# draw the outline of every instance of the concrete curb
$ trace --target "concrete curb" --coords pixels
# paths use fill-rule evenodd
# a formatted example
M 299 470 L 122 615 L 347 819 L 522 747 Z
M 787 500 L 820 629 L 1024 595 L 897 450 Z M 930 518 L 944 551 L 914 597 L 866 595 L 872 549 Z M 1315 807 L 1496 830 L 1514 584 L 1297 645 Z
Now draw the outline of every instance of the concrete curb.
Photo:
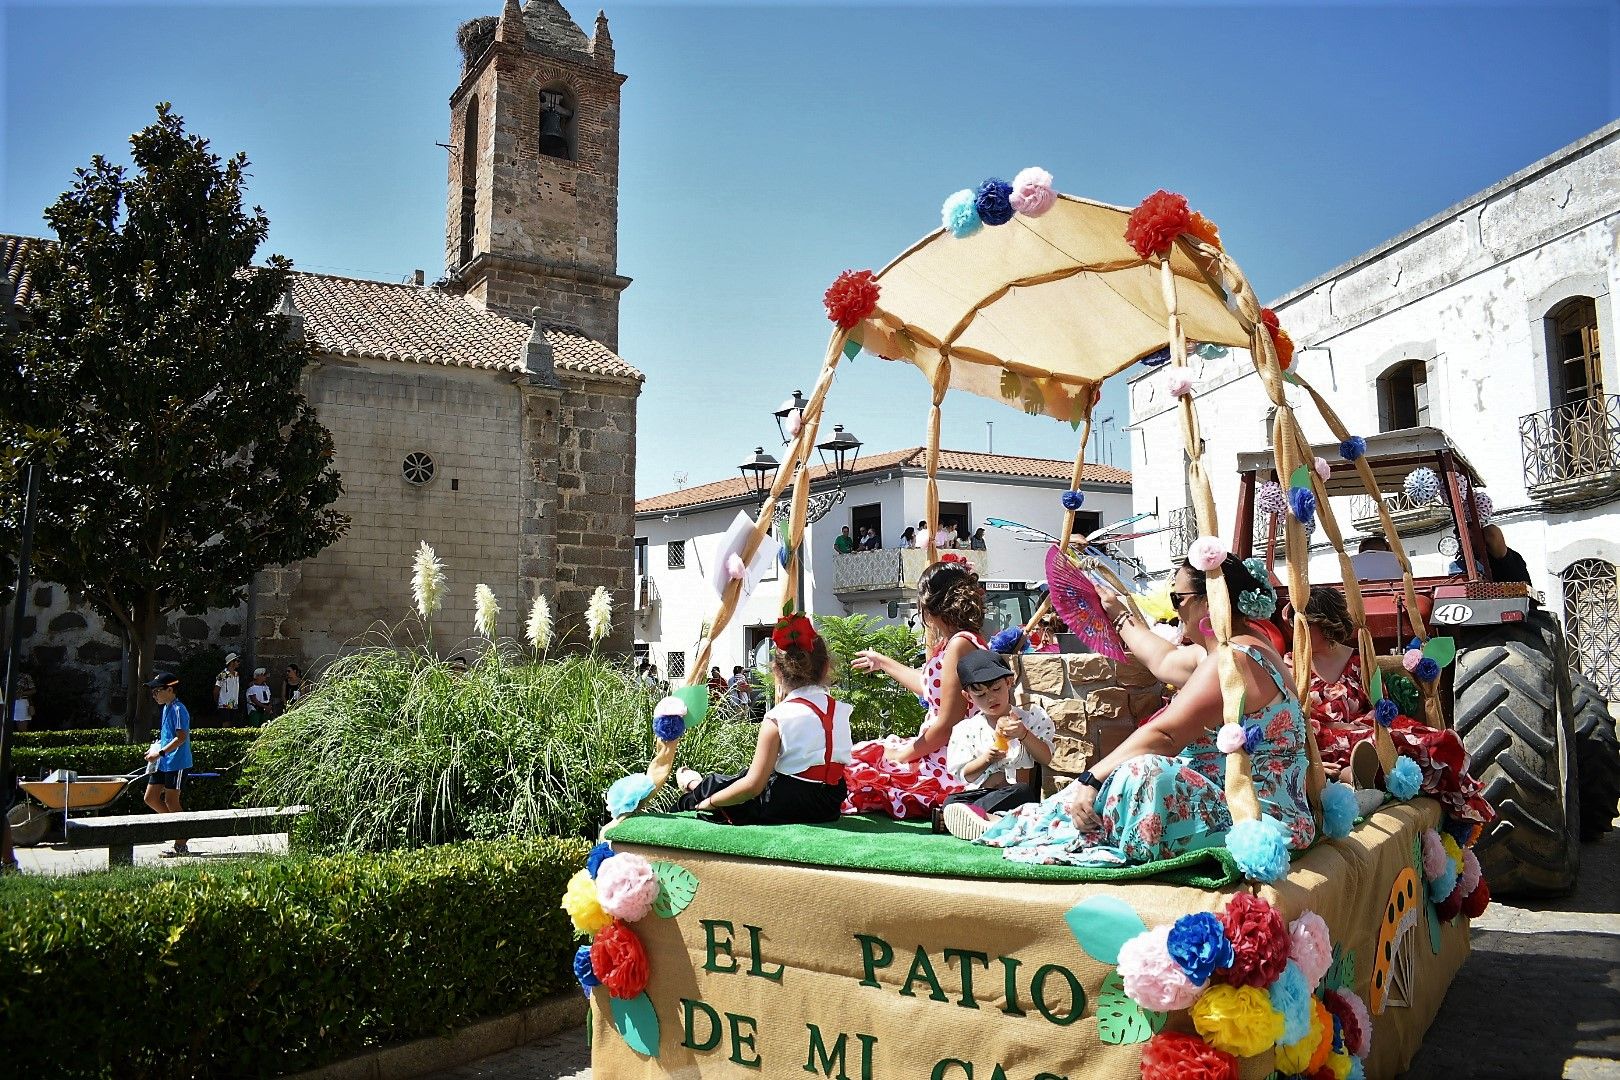
M 586 1000 L 578 993 L 565 993 L 551 998 L 532 1008 L 473 1024 L 445 1036 L 424 1038 L 380 1049 L 293 1076 L 290 1080 L 404 1080 L 454 1068 L 518 1047 L 583 1023 L 586 1015 Z

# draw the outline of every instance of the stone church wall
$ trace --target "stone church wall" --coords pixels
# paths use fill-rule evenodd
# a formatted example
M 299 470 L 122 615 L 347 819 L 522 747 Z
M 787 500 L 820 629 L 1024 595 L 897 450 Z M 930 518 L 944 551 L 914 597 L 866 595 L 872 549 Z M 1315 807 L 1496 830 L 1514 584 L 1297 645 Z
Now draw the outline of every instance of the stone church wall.
M 564 393 L 555 471 L 557 495 L 556 532 L 556 570 L 558 605 L 565 621 L 581 610 L 597 586 L 607 587 L 615 603 L 614 630 L 604 647 L 616 652 L 630 652 L 632 619 L 635 444 L 637 387 L 605 382 L 584 382 Z

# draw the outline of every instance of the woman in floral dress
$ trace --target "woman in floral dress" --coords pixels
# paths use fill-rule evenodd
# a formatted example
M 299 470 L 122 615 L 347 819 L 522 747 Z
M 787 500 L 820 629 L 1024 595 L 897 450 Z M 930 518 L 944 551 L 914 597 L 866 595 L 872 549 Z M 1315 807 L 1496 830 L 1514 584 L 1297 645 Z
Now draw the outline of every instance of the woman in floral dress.
M 1190 641 L 1209 651 L 1169 706 L 1056 796 L 1005 815 L 988 829 L 978 842 L 1003 848 L 1006 858 L 1019 862 L 1094 865 L 1139 864 L 1222 843 L 1232 823 L 1224 800 L 1225 755 L 1216 747 L 1215 734 L 1222 722 L 1223 706 L 1203 572 L 1186 563 L 1178 572 L 1170 595 Z M 1315 837 L 1315 824 L 1305 793 L 1308 730 L 1300 704 L 1283 676 L 1281 660 L 1266 637 L 1248 623 L 1269 617 L 1275 608 L 1275 591 L 1234 556 L 1228 556 L 1221 567 L 1232 601 L 1233 646 L 1247 701 L 1263 703 L 1243 714 L 1242 724 L 1248 732 L 1254 785 L 1264 812 L 1286 826 L 1293 850 L 1307 848 Z
M 927 664 L 919 671 L 873 650 L 863 650 L 851 663 L 858 671 L 884 673 L 927 702 L 928 713 L 916 739 L 906 740 L 893 735 L 854 746 L 854 761 L 845 772 L 849 791 L 844 813 L 882 812 L 899 819 L 926 818 L 949 795 L 965 787 L 946 767 L 946 749 L 953 727 L 975 711 L 967 702 L 956 676 L 957 662 L 970 651 L 987 647 L 978 632 L 984 618 L 984 590 L 966 559 L 948 557 L 927 567 L 918 581 L 918 605 L 929 644 Z

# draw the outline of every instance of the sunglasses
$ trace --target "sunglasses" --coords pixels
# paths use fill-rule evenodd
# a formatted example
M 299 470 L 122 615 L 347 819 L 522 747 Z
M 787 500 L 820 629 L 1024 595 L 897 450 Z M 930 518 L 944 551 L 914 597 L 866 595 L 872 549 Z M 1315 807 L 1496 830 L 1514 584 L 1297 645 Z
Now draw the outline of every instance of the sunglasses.
M 1168 595 L 1173 610 L 1179 612 L 1184 602 L 1188 600 L 1196 598 L 1198 594 L 1189 592 L 1185 593 L 1171 591 Z

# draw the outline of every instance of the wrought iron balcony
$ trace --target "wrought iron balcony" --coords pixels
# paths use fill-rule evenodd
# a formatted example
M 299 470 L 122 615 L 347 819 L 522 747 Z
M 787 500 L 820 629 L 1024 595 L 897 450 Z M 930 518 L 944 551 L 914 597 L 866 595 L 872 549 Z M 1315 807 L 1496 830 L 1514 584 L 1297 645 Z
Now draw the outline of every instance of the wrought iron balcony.
M 1419 535 L 1437 530 L 1454 524 L 1454 515 L 1443 494 L 1430 501 L 1418 502 L 1411 499 L 1403 492 L 1395 492 L 1381 496 L 1397 529 L 1404 535 Z M 1351 522 L 1356 532 L 1371 535 L 1383 535 L 1384 529 L 1377 507 L 1370 495 L 1356 495 L 1350 501 Z
M 873 593 L 888 592 L 902 593 L 915 589 L 919 577 L 929 564 L 926 551 L 918 549 L 884 549 L 875 551 L 861 551 L 835 555 L 833 561 L 833 589 L 838 594 L 865 592 Z M 977 574 L 985 575 L 990 566 L 988 552 L 959 549 L 950 553 L 966 558 Z
M 1620 491 L 1620 395 L 1599 395 L 1581 399 L 1550 410 L 1521 416 L 1520 430 L 1525 482 L 1529 497 L 1545 503 L 1579 503 Z
M 649 574 L 638 574 L 635 578 L 632 610 L 639 612 L 645 612 L 657 605 L 660 599 L 654 578 Z
M 1168 527 L 1167 536 L 1170 557 L 1172 564 L 1176 564 L 1185 558 L 1187 551 L 1198 536 L 1196 513 L 1193 507 L 1183 507 L 1169 512 L 1167 520 Z

